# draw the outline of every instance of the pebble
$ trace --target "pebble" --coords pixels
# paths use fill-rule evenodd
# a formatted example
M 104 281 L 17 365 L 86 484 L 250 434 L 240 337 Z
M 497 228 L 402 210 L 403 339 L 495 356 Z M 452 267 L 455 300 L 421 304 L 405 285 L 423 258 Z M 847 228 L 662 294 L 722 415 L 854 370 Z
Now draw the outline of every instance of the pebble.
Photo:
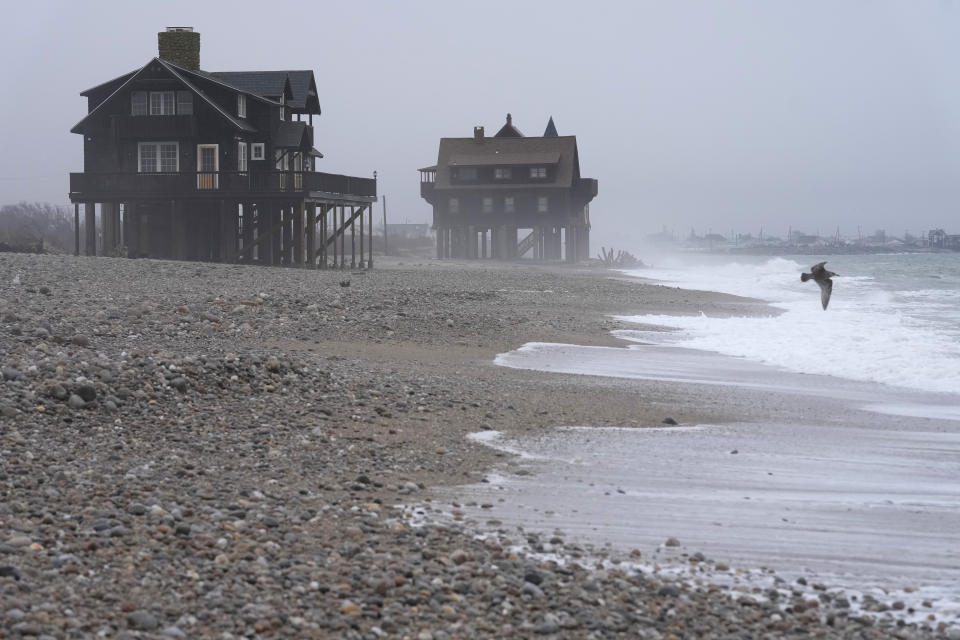
M 338 271 L 0 253 L 0 273 L 29 273 L 32 283 L 71 283 L 50 297 L 9 288 L 0 294 L 0 323 L 6 371 L 0 393 L 3 433 L 0 474 L 0 587 L 0 636 L 223 638 L 269 637 L 418 638 L 491 637 L 676 638 L 716 636 L 778 637 L 795 628 L 821 637 L 854 636 L 842 599 L 797 607 L 782 585 L 781 609 L 772 609 L 764 592 L 743 608 L 724 590 L 630 570 L 613 551 L 583 549 L 558 534 L 506 533 L 506 524 L 489 517 L 497 499 L 457 507 L 462 521 L 430 522 L 441 503 L 431 488 L 481 471 L 483 450 L 463 440 L 469 432 L 557 421 L 546 386 L 476 374 L 472 367 L 407 361 L 388 350 L 395 345 L 444 353 L 536 339 L 548 322 L 557 335 L 595 335 L 607 321 L 560 309 L 565 298 L 596 309 L 644 286 L 608 280 L 603 273 L 557 275 L 548 269 L 397 267 L 366 273 L 356 287 L 340 289 Z M 644 294 L 672 303 L 690 294 L 652 286 Z M 682 564 L 689 571 L 727 571 L 726 565 L 670 553 L 702 564 Z M 895 623 L 877 619 L 868 630 L 886 638 Z M 934 636 L 910 620 L 903 637 Z M 477 540 L 474 520 L 490 523 L 490 536 Z M 888 599 L 886 616 L 908 615 Z M 557 563 L 529 554 L 532 549 L 559 559 Z
M 148 611 L 142 610 L 137 610 L 129 613 L 126 619 L 129 626 L 135 630 L 151 631 L 157 628 L 158 622 L 155 616 Z

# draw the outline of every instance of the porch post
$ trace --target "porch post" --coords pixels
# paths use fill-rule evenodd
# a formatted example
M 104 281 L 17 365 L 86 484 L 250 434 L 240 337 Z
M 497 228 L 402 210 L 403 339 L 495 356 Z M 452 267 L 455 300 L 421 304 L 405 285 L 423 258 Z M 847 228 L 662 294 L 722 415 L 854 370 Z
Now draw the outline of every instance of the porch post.
M 340 232 L 340 262 L 339 266 L 342 270 L 345 266 L 345 244 L 346 228 L 345 221 L 346 223 L 345 206 L 341 205 L 339 208 L 340 212 L 340 222 L 338 228 L 338 232 Z
M 351 242 L 351 268 L 356 269 L 356 232 L 355 228 L 356 208 L 351 206 L 350 222 Z
M 368 262 L 368 268 L 372 270 L 374 262 L 373 255 L 374 254 L 373 247 L 373 203 L 372 202 L 367 206 L 368 219 L 368 247 L 369 251 Z
M 75 255 L 78 256 L 80 255 L 80 228 L 79 207 L 79 203 L 74 203 L 75 211 L 74 221 L 75 227 Z
M 298 267 L 303 266 L 304 260 L 305 211 L 305 202 L 301 199 L 295 207 L 293 219 L 293 264 Z
M 361 207 L 359 217 L 359 241 L 360 239 L 359 248 L 360 248 L 359 261 L 360 266 L 364 267 L 364 242 L 365 238 L 364 225 L 364 215 L 366 207 Z
M 317 206 L 315 203 L 311 203 L 306 210 L 307 221 L 306 224 L 307 229 L 306 234 L 306 257 L 308 268 L 316 268 L 316 258 L 315 254 L 316 250 L 316 210 Z
M 96 239 L 97 235 L 96 222 L 96 204 L 93 202 L 88 202 L 84 204 L 85 222 L 85 254 L 88 256 L 96 256 Z

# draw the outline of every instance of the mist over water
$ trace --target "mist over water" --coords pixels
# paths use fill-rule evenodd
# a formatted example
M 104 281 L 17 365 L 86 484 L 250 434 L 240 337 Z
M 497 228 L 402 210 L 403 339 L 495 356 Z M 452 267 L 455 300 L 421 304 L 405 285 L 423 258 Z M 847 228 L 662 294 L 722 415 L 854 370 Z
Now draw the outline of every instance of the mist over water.
M 682 288 L 718 291 L 766 300 L 783 313 L 768 317 L 734 317 L 643 315 L 620 318 L 631 322 L 677 328 L 675 332 L 632 330 L 616 332 L 621 337 L 639 342 L 668 344 L 740 357 L 801 373 L 825 374 L 863 381 L 871 381 L 913 389 L 951 393 L 960 392 L 960 254 L 848 255 L 830 257 L 827 268 L 842 275 L 834 279 L 833 296 L 827 312 L 820 307 L 820 291 L 814 282 L 801 283 L 799 275 L 820 258 L 808 256 L 775 257 L 698 255 L 665 257 L 653 267 L 627 273 Z

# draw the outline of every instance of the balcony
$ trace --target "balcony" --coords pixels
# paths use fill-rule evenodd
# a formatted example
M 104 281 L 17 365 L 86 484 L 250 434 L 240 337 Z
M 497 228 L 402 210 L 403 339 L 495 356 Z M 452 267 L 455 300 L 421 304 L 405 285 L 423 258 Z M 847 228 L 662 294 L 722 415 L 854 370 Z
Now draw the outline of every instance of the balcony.
M 348 200 L 376 201 L 376 183 L 375 179 L 317 172 L 271 171 L 243 172 L 116 173 L 70 173 L 70 197 L 72 202 L 115 200 L 127 198 L 151 198 L 218 197 L 261 195 L 265 196 L 286 194 L 312 198 L 325 194 Z
M 433 198 L 435 183 L 433 182 L 420 182 L 420 191 L 421 197 L 431 203 L 433 202 L 432 198 Z
M 598 195 L 598 182 L 596 179 L 582 178 L 575 184 L 575 194 L 580 197 L 590 201 Z

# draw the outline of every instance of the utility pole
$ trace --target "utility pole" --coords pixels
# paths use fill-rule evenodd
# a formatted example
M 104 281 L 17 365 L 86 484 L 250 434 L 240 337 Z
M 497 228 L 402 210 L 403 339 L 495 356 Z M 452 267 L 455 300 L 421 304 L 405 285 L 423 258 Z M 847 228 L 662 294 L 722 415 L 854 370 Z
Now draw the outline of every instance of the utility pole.
M 386 195 L 384 195 L 382 205 L 383 203 L 383 216 L 384 238 L 384 256 L 388 255 L 388 245 L 387 222 Z

